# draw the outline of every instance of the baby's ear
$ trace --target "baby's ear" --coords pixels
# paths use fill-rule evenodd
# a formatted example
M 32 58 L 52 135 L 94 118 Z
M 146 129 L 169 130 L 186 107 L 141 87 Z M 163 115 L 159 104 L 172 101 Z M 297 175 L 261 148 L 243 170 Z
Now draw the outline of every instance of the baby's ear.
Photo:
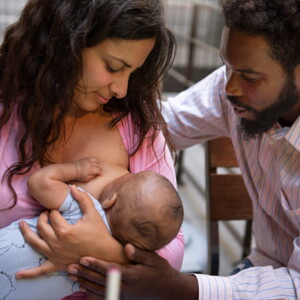
M 101 203 L 103 209 L 108 209 L 112 207 L 115 203 L 117 198 L 117 193 L 115 193 L 109 198 L 105 199 L 102 203 L 102 205 Z

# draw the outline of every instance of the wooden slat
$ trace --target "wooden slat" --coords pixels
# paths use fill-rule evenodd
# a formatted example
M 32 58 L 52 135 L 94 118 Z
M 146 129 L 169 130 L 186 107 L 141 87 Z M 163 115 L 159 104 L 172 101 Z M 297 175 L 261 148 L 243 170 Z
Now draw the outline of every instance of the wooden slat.
M 224 175 L 216 174 L 212 174 L 210 178 L 211 190 L 210 217 L 211 221 L 224 220 L 240 220 L 245 219 L 249 220 L 252 219 L 252 204 L 242 178 L 240 174 L 228 174 Z
M 209 146 L 208 153 L 209 165 L 211 168 L 222 167 L 229 168 L 233 167 L 237 167 L 238 165 L 235 154 L 233 150 L 232 141 L 228 138 L 217 138 L 219 139 L 212 140 L 208 142 L 208 148 Z

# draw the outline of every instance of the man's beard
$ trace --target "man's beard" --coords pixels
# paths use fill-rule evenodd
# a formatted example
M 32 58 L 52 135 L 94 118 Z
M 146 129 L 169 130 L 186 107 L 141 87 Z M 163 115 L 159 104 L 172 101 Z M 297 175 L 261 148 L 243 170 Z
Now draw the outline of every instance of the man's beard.
M 296 87 L 294 83 L 294 77 L 287 78 L 287 80 L 276 102 L 264 109 L 260 111 L 258 111 L 248 106 L 239 103 L 236 97 L 232 96 L 228 96 L 227 99 L 232 103 L 242 108 L 252 111 L 255 115 L 255 120 L 248 120 L 244 118 L 241 118 L 238 128 L 242 134 L 243 139 L 247 141 L 255 138 L 260 136 L 266 132 L 274 126 L 284 114 L 291 110 L 291 109 L 299 100 L 299 96 Z

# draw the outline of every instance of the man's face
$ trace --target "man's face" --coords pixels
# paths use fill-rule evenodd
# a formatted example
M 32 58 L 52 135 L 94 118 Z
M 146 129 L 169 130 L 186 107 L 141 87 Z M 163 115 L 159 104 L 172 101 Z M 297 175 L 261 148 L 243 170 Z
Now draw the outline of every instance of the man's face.
M 287 121 L 293 122 L 300 113 L 300 105 L 299 92 L 294 82 L 294 74 L 286 74 L 278 61 L 274 60 L 271 56 L 268 43 L 262 36 L 252 36 L 236 30 L 225 28 L 223 32 L 220 50 L 220 54 L 227 68 L 227 81 L 226 88 L 227 98 L 231 103 L 236 114 L 241 118 L 240 127 L 246 139 L 252 138 L 267 131 L 281 118 Z

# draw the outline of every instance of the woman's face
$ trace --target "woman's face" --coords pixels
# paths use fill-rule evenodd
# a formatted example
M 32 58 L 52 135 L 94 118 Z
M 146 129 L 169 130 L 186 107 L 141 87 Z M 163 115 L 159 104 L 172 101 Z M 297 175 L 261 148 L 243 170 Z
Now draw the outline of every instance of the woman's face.
M 96 110 L 101 106 L 107 103 L 112 97 L 121 98 L 125 97 L 127 93 L 129 78 L 132 72 L 142 66 L 153 48 L 155 43 L 155 38 L 150 39 L 136 40 L 108 39 L 96 46 L 89 48 L 85 48 L 82 53 L 83 69 L 83 73 L 75 90 L 74 96 L 74 101 L 76 108 L 86 112 L 91 112 Z

